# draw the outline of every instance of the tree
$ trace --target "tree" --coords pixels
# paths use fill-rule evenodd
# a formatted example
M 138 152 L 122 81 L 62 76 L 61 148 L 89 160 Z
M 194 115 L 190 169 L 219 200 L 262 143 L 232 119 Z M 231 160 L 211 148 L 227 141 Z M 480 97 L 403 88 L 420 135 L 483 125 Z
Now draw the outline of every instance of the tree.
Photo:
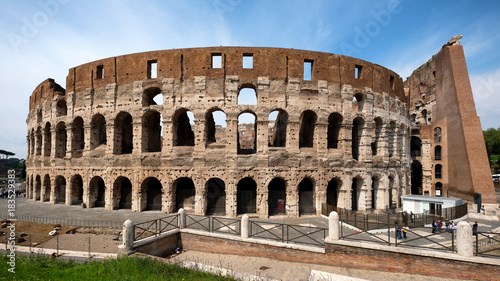
M 500 153 L 500 126 L 498 129 L 490 128 L 483 132 L 484 137 L 487 151 L 488 155 L 499 155 Z

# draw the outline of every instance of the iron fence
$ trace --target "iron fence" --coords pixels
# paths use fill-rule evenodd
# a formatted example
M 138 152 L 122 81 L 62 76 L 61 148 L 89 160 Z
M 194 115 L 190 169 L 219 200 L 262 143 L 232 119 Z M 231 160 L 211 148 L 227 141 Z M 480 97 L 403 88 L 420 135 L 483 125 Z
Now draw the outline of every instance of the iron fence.
M 47 253 L 51 254 L 55 249 L 55 252 L 58 256 L 63 254 L 67 251 L 87 252 L 89 258 L 93 256 L 93 253 L 103 253 L 116 254 L 121 243 L 120 238 L 112 235 L 96 236 L 89 236 L 85 234 L 66 234 L 54 236 L 39 234 L 23 233 L 15 236 L 15 247 L 27 247 L 29 254 L 34 253 Z M 7 250 L 9 245 L 7 234 L 3 242 L 5 251 Z
M 467 203 L 460 206 L 447 208 L 431 213 L 414 213 L 400 212 L 396 213 L 395 210 L 378 213 L 366 214 L 365 211 L 353 211 L 332 206 L 333 205 L 322 204 L 322 214 L 328 216 L 332 211 L 336 211 L 339 216 L 339 220 L 355 227 L 362 231 L 374 230 L 382 225 L 393 224 L 399 224 L 406 225 L 413 228 L 418 227 L 423 227 L 428 224 L 432 224 L 432 221 L 441 219 L 443 222 L 447 220 L 450 221 L 465 216 L 467 213 Z
M 487 256 L 500 257 L 500 232 L 495 232 L 491 231 L 489 232 L 476 232 L 474 243 L 474 254 L 480 256 Z
M 178 214 L 174 214 L 163 218 L 151 220 L 140 223 L 135 224 L 135 235 L 134 240 L 142 239 L 153 236 L 157 236 L 165 232 L 178 228 L 179 223 L 178 220 Z
M 278 241 L 280 242 L 287 243 L 306 244 L 320 246 L 324 246 L 324 241 L 328 233 L 328 229 L 324 228 L 305 226 L 265 222 L 255 221 L 249 221 L 249 237 L 254 237 Z
M 0 219 L 6 219 L 11 220 L 15 219 L 20 221 L 24 221 L 37 223 L 48 224 L 58 224 L 68 226 L 93 227 L 112 228 L 121 229 L 123 226 L 123 221 L 109 221 L 87 220 L 66 219 L 52 218 L 41 217 L 25 216 L 18 216 L 15 218 L 9 217 L 8 214 L 0 214 Z

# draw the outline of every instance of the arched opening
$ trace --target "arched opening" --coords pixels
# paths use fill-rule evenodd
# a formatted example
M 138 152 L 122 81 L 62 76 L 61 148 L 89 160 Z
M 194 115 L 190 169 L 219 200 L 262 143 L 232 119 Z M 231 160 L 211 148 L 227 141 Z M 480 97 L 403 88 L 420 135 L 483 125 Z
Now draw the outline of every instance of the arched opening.
M 83 203 L 83 181 L 81 176 L 80 175 L 76 175 L 72 177 L 71 186 L 71 205 L 79 205 Z
M 299 215 L 309 215 L 316 214 L 316 210 L 314 202 L 315 201 L 314 186 L 313 182 L 308 178 L 306 177 L 300 182 L 298 187 L 299 195 Z
M 331 179 L 328 183 L 327 190 L 327 194 L 326 198 L 327 202 L 327 211 L 328 215 L 331 211 L 336 211 L 337 206 L 338 202 L 338 197 L 339 189 L 340 185 L 339 185 L 337 180 L 335 179 Z
M 193 130 L 194 124 L 194 116 L 192 112 L 186 109 L 178 110 L 174 116 L 173 130 L 174 134 L 173 140 L 174 142 L 174 146 L 194 146 L 195 142 L 194 134 Z
M 383 123 L 381 118 L 378 117 L 373 120 L 372 125 L 372 132 L 371 145 L 372 155 L 380 155 L 380 151 L 381 151 L 380 147 L 381 141 L 381 136 Z
M 76 117 L 73 122 L 71 127 L 72 133 L 72 148 L 74 152 L 80 152 L 78 153 L 74 153 L 72 157 L 82 157 L 81 152 L 84 148 L 84 126 L 83 119 L 80 117 Z
M 436 127 L 435 129 L 434 127 L 434 142 L 436 143 L 440 143 L 441 141 L 442 135 L 442 131 L 440 127 Z
M 395 156 L 396 152 L 395 154 L 397 148 L 395 146 L 398 138 L 397 136 L 396 123 L 393 121 L 391 121 L 389 125 L 388 136 L 388 147 L 389 157 L 391 157 Z
M 91 127 L 90 146 L 91 149 L 94 149 L 101 145 L 106 145 L 107 142 L 106 137 L 106 121 L 103 115 L 99 114 L 97 114 L 93 116 L 91 123 Z
M 256 153 L 256 143 L 257 145 L 256 138 L 256 116 L 252 113 L 246 112 L 239 115 L 238 118 L 238 154 L 251 154 Z
M 301 126 L 300 124 L 299 139 L 299 148 L 306 147 L 314 147 L 314 135 L 315 127 L 317 120 L 317 114 L 310 110 L 305 110 L 301 115 L 300 120 Z
M 238 105 L 257 105 L 257 96 L 255 91 L 253 88 L 249 88 L 247 87 L 241 89 L 238 95 Z
M 338 113 L 333 113 L 329 115 L 328 122 L 328 129 L 327 138 L 328 148 L 332 149 L 336 149 L 339 148 L 339 139 L 341 127 L 343 119 L 342 117 L 343 116 Z
M 286 208 L 285 210 L 286 202 L 286 185 L 282 178 L 275 178 L 269 183 L 268 190 L 268 213 L 270 216 L 273 215 L 286 214 Z
M 358 117 L 353 120 L 352 135 L 352 153 L 353 159 L 358 160 L 359 160 L 359 156 L 360 154 L 359 150 L 363 133 L 364 124 L 365 124 L 364 120 L 360 117 Z
M 142 105 L 145 106 L 158 105 L 162 105 L 163 103 L 163 95 L 160 88 L 155 87 L 151 87 L 153 88 L 149 88 L 144 91 L 143 96 Z
M 226 215 L 226 199 L 225 182 L 218 178 L 213 178 L 208 181 L 206 185 L 207 206 L 206 215 Z
M 162 185 L 160 181 L 156 178 L 152 177 L 153 178 L 148 178 L 143 182 L 141 187 L 142 195 L 142 203 L 141 210 L 156 210 L 161 211 L 162 207 Z
M 56 155 L 54 155 L 58 158 L 64 158 L 66 154 L 67 142 L 67 135 L 66 126 L 64 122 L 59 122 L 56 127 Z
M 42 153 L 42 130 L 40 126 L 37 128 L 36 135 L 36 155 L 41 155 Z
M 435 178 L 437 179 L 441 179 L 442 177 L 442 166 L 441 164 L 437 164 L 435 167 Z
M 58 117 L 62 116 L 66 116 L 67 114 L 67 108 L 66 101 L 62 100 L 61 100 L 57 102 L 56 107 L 56 116 Z
M 424 121 L 423 123 L 427 125 L 428 125 L 429 118 L 428 117 L 428 111 L 424 109 L 424 111 L 423 109 L 421 113 L 422 115 L 423 121 Z
M 125 112 L 120 112 L 117 116 L 115 120 L 114 136 L 115 144 L 115 154 L 128 154 L 132 153 L 133 147 L 133 132 L 132 117 L 129 113 Z
M 411 157 L 420 157 L 421 155 L 421 139 L 417 137 L 413 136 L 411 138 L 410 151 L 411 149 Z
M 355 93 L 353 97 L 352 104 L 352 111 L 355 112 L 359 112 L 363 111 L 364 103 L 364 95 L 361 93 Z
M 410 116 L 410 120 L 413 126 L 414 125 L 415 125 L 419 123 L 418 121 L 417 123 L 417 116 L 415 113 Z
M 35 151 L 35 133 L 34 129 L 32 129 L 30 134 L 29 135 L 29 152 L 30 156 L 33 156 Z
M 397 204 L 397 198 L 398 200 L 397 191 L 395 188 L 394 182 L 394 178 L 393 176 L 389 176 L 389 183 L 388 187 L 389 199 L 389 206 L 388 204 L 389 209 L 393 209 L 396 208 Z
M 41 178 L 38 174 L 35 179 L 34 197 L 33 197 L 36 201 L 40 200 L 41 196 Z
M 162 126 L 161 122 L 162 118 L 160 113 L 152 110 L 145 113 L 143 117 L 142 124 L 143 128 L 142 130 L 143 152 L 160 152 L 162 145 L 162 138 L 161 134 L 162 130 Z
M 38 109 L 37 116 L 37 123 L 38 123 L 42 122 L 43 116 L 41 108 L 39 111 Z
M 43 194 L 41 194 L 41 200 L 42 202 L 46 201 L 50 201 L 51 186 L 50 177 L 49 175 L 45 175 L 43 183 L 44 188 L 43 189 Z
M 244 214 L 249 213 L 253 214 L 256 213 L 256 200 L 257 186 L 254 180 L 248 177 L 240 180 L 237 185 L 237 214 Z
M 377 203 L 379 188 L 379 182 L 378 178 L 374 177 L 372 177 L 371 180 L 372 184 L 371 185 L 371 206 L 373 210 L 375 210 L 379 207 Z
M 285 111 L 280 109 L 281 110 L 276 110 L 270 113 L 268 118 L 269 122 L 268 127 L 268 145 L 274 147 L 286 147 L 286 135 L 287 131 L 288 115 Z
M 60 176 L 56 176 L 55 183 L 54 195 L 55 199 L 55 203 L 60 203 L 65 204 L 66 200 L 66 181 L 64 177 Z
M 226 131 L 227 127 L 226 120 L 226 115 L 223 111 L 219 110 L 215 110 L 210 112 L 206 115 L 206 125 L 205 129 L 206 133 L 206 145 L 214 143 L 219 144 L 227 144 Z
M 97 176 L 94 176 L 90 182 L 89 187 L 89 208 L 98 207 L 105 207 L 105 191 L 106 189 L 104 181 L 101 177 Z
M 176 195 L 175 193 L 176 201 L 176 210 L 177 212 L 181 207 L 187 211 L 194 210 L 195 206 L 195 187 L 193 181 L 189 178 L 184 177 L 177 180 L 175 185 Z
M 436 182 L 435 187 L 435 195 L 436 197 L 440 197 L 443 196 L 442 190 L 443 184 L 440 182 Z
M 358 211 L 359 207 L 359 200 L 360 194 L 359 190 L 362 185 L 362 181 L 361 180 L 357 178 L 353 178 L 352 180 L 351 191 L 351 210 L 354 211 Z
M 115 181 L 113 188 L 113 190 L 115 194 L 114 198 L 113 207 L 114 209 L 118 208 L 119 209 L 131 209 L 132 207 L 132 185 L 129 179 L 125 177 L 118 177 Z
M 43 155 L 47 157 L 51 155 L 52 136 L 51 133 L 51 124 L 48 122 L 47 122 L 44 129 L 44 151 Z
M 435 145 L 434 154 L 434 159 L 437 160 L 441 160 L 442 158 L 441 151 L 442 153 L 442 147 L 438 145 L 436 147 Z
M 422 170 L 422 166 L 420 162 L 415 160 L 416 161 L 412 161 L 411 170 L 411 194 L 422 195 L 422 181 L 423 175 Z

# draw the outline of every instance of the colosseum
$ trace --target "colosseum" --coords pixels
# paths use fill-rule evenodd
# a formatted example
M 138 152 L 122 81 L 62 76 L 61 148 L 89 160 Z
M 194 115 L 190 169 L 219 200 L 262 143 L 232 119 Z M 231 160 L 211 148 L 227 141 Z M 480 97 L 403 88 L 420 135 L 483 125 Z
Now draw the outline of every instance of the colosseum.
M 400 207 L 400 195 L 421 192 L 422 188 L 412 188 L 410 145 L 413 124 L 410 118 L 410 91 L 396 72 L 372 63 L 341 55 L 292 49 L 243 47 L 213 47 L 156 51 L 119 56 L 92 62 L 69 69 L 65 90 L 52 79 L 44 80 L 31 94 L 28 121 L 27 189 L 29 198 L 53 204 L 80 205 L 87 208 L 100 207 L 107 209 L 156 210 L 171 214 L 181 208 L 198 215 L 219 215 L 231 217 L 247 214 L 257 217 L 316 215 L 336 207 L 362 211 L 385 210 Z

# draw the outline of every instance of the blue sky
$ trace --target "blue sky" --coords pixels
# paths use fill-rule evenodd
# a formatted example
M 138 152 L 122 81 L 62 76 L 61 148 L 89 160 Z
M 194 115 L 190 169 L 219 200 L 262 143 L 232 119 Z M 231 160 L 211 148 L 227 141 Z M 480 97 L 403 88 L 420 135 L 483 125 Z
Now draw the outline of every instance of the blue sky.
M 0 96 L 3 108 L 0 112 L 0 149 L 14 152 L 18 158 L 26 158 L 26 119 L 28 111 L 28 98 L 37 84 L 50 77 L 64 87 L 68 68 L 103 58 L 138 52 L 166 49 L 214 46 L 255 46 L 303 49 L 348 55 L 376 63 L 396 71 L 405 79 L 415 69 L 429 59 L 454 35 L 461 34 L 477 109 L 483 129 L 500 127 L 500 1 L 420 1 L 414 0 L 374 1 L 257 1 L 229 0 L 185 1 L 126 1 L 41 0 L 37 1 L 0 0 Z

